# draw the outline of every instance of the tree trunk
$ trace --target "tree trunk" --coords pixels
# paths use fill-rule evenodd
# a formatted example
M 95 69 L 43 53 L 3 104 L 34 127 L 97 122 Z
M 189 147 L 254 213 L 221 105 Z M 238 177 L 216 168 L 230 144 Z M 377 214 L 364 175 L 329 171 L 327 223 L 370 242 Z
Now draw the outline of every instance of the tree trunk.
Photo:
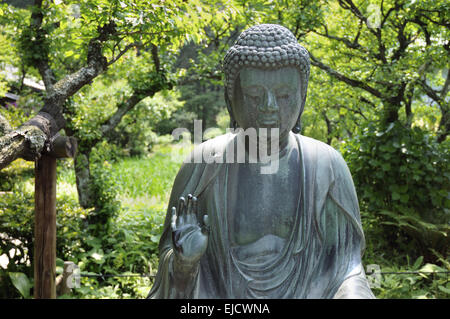
M 446 106 L 449 104 L 441 106 L 441 119 L 439 125 L 438 133 L 437 137 L 437 141 L 440 143 L 446 140 L 448 133 L 450 130 L 450 115 L 449 108 Z
M 383 105 L 383 112 L 381 120 L 383 126 L 386 126 L 399 120 L 399 106 L 396 105 L 389 102 L 384 102 Z
M 76 182 L 79 199 L 79 204 L 84 208 L 90 208 L 95 207 L 95 203 L 93 203 L 93 195 L 90 188 L 91 183 L 90 162 L 89 155 L 90 157 L 90 152 L 79 152 L 75 158 L 75 166 Z

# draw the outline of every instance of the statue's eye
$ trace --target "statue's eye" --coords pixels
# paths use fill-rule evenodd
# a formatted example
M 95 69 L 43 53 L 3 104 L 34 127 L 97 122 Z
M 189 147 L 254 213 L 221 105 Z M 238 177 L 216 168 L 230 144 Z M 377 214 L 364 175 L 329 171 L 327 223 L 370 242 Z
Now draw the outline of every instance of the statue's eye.
M 280 94 L 282 95 L 278 95 L 277 98 L 279 100 L 285 100 L 289 99 L 289 94 Z
M 261 101 L 261 97 L 259 95 L 251 94 L 246 94 L 246 98 L 250 101 L 256 104 L 259 104 Z
M 276 97 L 278 101 L 287 101 L 290 97 L 290 90 L 288 88 L 284 87 L 280 88 L 276 91 Z

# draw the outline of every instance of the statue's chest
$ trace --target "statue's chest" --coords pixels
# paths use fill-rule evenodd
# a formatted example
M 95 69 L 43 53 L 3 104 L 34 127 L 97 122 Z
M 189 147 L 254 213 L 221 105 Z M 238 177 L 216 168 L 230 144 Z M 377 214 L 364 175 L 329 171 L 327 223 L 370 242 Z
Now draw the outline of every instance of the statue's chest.
M 231 238 L 233 243 L 239 245 L 244 245 L 252 243 L 267 235 L 274 235 L 285 239 L 289 237 L 296 218 L 300 189 L 299 164 L 295 161 L 281 161 L 279 169 L 277 173 L 264 175 L 244 165 L 239 168 L 237 185 L 231 196 L 230 208 L 228 212 L 228 222 Z

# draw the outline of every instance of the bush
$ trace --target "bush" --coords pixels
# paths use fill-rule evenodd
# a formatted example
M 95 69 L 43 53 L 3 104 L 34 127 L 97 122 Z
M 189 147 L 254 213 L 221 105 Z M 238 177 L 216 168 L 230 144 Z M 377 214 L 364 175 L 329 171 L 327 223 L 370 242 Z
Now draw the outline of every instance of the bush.
M 394 265 L 383 267 L 382 272 L 385 272 L 378 277 L 378 286 L 372 289 L 377 298 L 402 299 L 406 298 L 425 299 L 448 298 L 450 294 L 450 285 L 447 272 L 450 265 L 447 264 L 447 269 L 428 263 L 423 265 L 423 258 L 421 255 L 412 265 L 408 259 L 405 267 L 399 267 Z
M 16 190 L 0 195 L 0 256 L 3 255 L 3 262 L 8 262 L 6 270 L 0 267 L 0 298 L 19 298 L 21 295 L 14 285 L 9 274 L 21 274 L 27 278 L 33 278 L 33 271 L 31 264 L 33 257 L 34 210 L 34 195 Z
M 28 297 L 33 295 L 30 291 L 27 293 L 19 292 L 17 283 L 13 284 L 12 275 L 25 277 L 31 284 L 33 281 L 33 266 L 32 266 L 34 251 L 34 193 L 27 191 L 15 189 L 12 192 L 1 195 L 0 208 L 0 256 L 4 253 L 8 253 L 8 263 L 6 269 L 0 269 L 0 298 L 9 298 Z M 56 251 L 57 257 L 63 260 L 74 260 L 78 259 L 79 254 L 83 252 L 83 245 L 86 235 L 86 230 L 83 222 L 88 214 L 89 210 L 83 210 L 73 198 L 66 195 L 62 195 L 57 198 L 57 244 Z
M 384 131 L 378 131 L 374 124 L 367 124 L 360 133 L 343 146 L 342 151 L 352 173 L 360 202 L 367 237 L 382 241 L 383 249 L 391 252 L 393 257 L 400 255 L 410 255 L 413 259 L 423 255 L 426 261 L 431 262 L 438 261 L 432 249 L 446 255 L 449 244 L 450 187 L 449 157 L 450 153 L 449 140 L 440 144 L 428 133 L 419 128 L 408 129 L 397 123 L 389 125 Z

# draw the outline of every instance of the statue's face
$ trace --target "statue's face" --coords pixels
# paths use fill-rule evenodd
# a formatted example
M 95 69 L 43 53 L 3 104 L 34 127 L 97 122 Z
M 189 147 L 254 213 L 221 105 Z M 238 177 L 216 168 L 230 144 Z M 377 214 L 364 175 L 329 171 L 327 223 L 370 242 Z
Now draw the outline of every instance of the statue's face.
M 279 137 L 286 136 L 295 125 L 299 116 L 302 98 L 300 88 L 301 81 L 299 71 L 293 67 L 283 67 L 283 68 L 272 70 L 268 70 L 253 68 L 244 68 L 240 73 L 240 86 L 236 90 L 235 98 L 232 107 L 233 114 L 239 126 L 244 129 L 252 127 L 257 130 L 260 128 L 279 128 Z

